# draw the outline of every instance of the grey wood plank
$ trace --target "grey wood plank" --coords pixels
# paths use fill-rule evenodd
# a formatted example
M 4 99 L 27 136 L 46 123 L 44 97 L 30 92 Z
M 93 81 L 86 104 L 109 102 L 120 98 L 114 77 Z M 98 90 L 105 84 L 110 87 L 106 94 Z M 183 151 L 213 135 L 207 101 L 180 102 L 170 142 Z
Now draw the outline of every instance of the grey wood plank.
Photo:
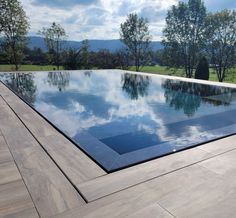
M 235 140 L 236 140 L 236 136 L 232 136 L 226 138 L 202 145 L 196 148 L 166 157 L 149 162 L 142 165 L 139 165 L 129 169 L 121 171 L 83 183 L 78 184 L 77 186 L 88 201 L 92 201 L 128 187 L 132 185 L 137 184 L 148 179 L 158 176 L 169 171 L 177 169 L 186 165 L 190 164 L 210 158 L 210 157 L 236 149 L 236 145 Z M 222 170 L 227 168 L 222 164 Z M 166 168 L 163 172 L 163 165 Z M 125 181 L 121 178 L 127 178 Z M 177 164 L 173 163 L 178 160 Z M 156 173 L 153 176 L 152 172 Z M 203 152 L 202 154 L 201 149 Z
M 148 205 L 148 206 L 137 211 L 132 214 L 129 214 L 126 218 L 158 218 L 175 218 L 172 215 L 162 208 L 156 203 L 154 204 Z
M 4 136 L 0 136 L 0 164 L 2 163 L 9 162 L 13 161 L 13 159 L 9 150 L 7 146 L 3 137 Z
M 51 160 L 47 157 L 42 149 L 32 147 L 34 148 L 29 148 L 23 149 L 19 151 L 18 150 L 14 152 L 14 156 L 22 175 L 34 201 L 36 206 L 42 217 L 49 217 L 60 212 L 64 211 L 77 206 L 84 205 L 85 203 L 84 201 L 60 171 L 55 166 Z
M 0 166 L 0 185 L 3 184 L 7 183 L 21 179 L 20 172 L 19 174 L 18 170 L 13 161 L 9 162 L 1 163 Z
M 106 172 L 68 140 L 56 130 L 40 116 L 27 105 L 16 96 L 7 88 L 2 84 L 0 84 L 0 90 L 1 94 L 7 101 L 11 106 L 27 127 L 32 133 L 39 141 L 42 146 L 46 149 L 51 156 L 69 178 L 75 184 L 82 182 L 87 181 L 92 179 L 106 174 Z
M 208 169 L 211 170 L 211 171 L 223 176 L 228 175 L 235 176 L 236 179 L 236 150 L 234 150 L 229 152 L 228 152 L 211 159 L 203 161 L 204 162 L 199 163 L 199 165 Z
M 0 135 L 0 149 L 6 149 L 7 147 L 7 146 L 4 139 L 3 135 Z M 0 132 L 1 132 L 1 131 L 0 130 Z
M 3 163 L 12 161 L 12 157 L 8 149 L 4 148 L 6 149 L 0 149 L 0 164 Z
M 199 217 L 210 218 L 235 217 L 236 210 L 235 206 L 236 200 L 236 187 L 235 176 L 233 180 L 228 174 L 227 176 L 219 176 L 220 179 L 211 179 L 195 186 L 186 186 L 182 189 L 178 189 L 174 190 L 165 196 L 158 200 L 158 204 L 159 204 L 163 207 L 169 211 L 176 217 L 191 217 L 195 218 Z
M 16 166 L 8 147 L 3 136 L 0 136 L 0 217 L 12 217 L 10 218 L 18 217 L 16 218 L 25 217 L 38 217 L 38 215 L 28 192 L 24 184 L 21 176 Z
M 0 96 L 0 110 L 2 114 L 0 117 L 1 122 L 0 123 L 0 128 L 5 137 L 8 136 L 7 140 L 11 145 L 11 150 L 21 149 L 29 147 L 38 146 L 36 141 L 33 138 L 29 131 L 25 128 L 21 122 L 6 104 Z M 22 141 L 22 138 L 24 138 L 24 141 Z
M 40 142 L 46 149 L 61 168 L 74 184 L 85 182 L 103 175 L 108 174 L 98 166 L 95 162 L 88 158 L 88 156 L 83 153 L 74 145 L 62 135 L 55 133 L 56 134 L 44 137 L 39 137 L 38 139 Z
M 0 98 L 0 110 L 6 114 L 5 119 L 1 119 L 0 127 L 5 137 L 7 143 L 12 153 L 14 159 L 26 184 L 34 202 L 39 212 L 42 217 L 49 217 L 60 212 L 62 212 L 74 207 L 85 204 L 85 202 L 74 188 L 58 168 L 32 136 L 31 134 L 27 133 L 27 130 L 23 124 L 17 121 L 19 120 L 12 111 L 7 106 L 4 101 Z M 14 133 L 18 133 L 15 136 Z
M 120 171 L 104 176 L 98 178 L 84 183 L 77 184 L 78 189 L 79 189 L 88 202 L 93 201 L 100 198 L 105 196 L 127 188 L 140 183 L 144 182 L 148 180 L 162 175 L 197 162 L 203 160 L 212 156 L 211 154 L 196 148 L 193 149 L 187 150 L 182 152 L 167 156 L 129 168 Z
M 36 211 L 32 201 L 26 188 L 22 180 L 21 179 L 13 182 L 2 185 L 0 185 L 0 217 L 3 218 L 34 218 L 38 217 L 38 215 Z
M 213 154 L 220 154 L 229 151 L 233 149 L 236 149 L 236 135 L 228 137 L 227 137 L 223 139 L 214 141 L 210 143 L 206 143 L 206 144 L 200 146 L 199 148 L 207 152 L 209 152 Z
M 83 218 L 95 218 L 100 217 L 105 218 L 109 218 L 128 217 L 133 214 L 143 209 L 144 211 L 146 207 L 157 203 L 166 196 L 167 196 L 171 193 L 177 192 L 183 192 L 188 188 L 193 189 L 208 182 L 209 184 L 215 182 L 220 182 L 221 180 L 218 175 L 206 169 L 195 164 L 195 165 L 190 166 L 162 176 L 118 192 L 97 200 L 90 203 L 80 208 L 75 208 L 58 215 L 54 218 L 74 218 L 78 217 Z M 167 208 L 160 205 L 165 209 Z

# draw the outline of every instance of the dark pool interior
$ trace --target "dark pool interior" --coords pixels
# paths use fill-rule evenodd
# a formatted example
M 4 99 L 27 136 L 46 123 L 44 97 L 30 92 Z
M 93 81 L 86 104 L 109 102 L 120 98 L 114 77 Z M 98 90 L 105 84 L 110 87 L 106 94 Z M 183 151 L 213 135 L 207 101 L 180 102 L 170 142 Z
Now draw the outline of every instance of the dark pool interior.
M 142 74 L 136 74 L 119 70 L 94 70 L 90 71 L 37 72 L 33 73 L 3 73 L 0 77 L 3 83 L 11 89 L 43 116 L 60 130 L 88 155 L 108 172 L 114 171 L 142 162 L 191 147 L 232 134 L 236 133 L 236 89 L 226 87 L 187 82 Z

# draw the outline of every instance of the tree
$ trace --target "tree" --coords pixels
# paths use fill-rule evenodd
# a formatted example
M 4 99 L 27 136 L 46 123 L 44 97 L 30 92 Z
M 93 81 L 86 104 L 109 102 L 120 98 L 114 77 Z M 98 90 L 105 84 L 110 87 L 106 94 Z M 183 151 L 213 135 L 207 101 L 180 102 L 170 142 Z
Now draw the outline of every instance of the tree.
M 129 66 L 129 62 L 130 56 L 129 58 L 129 53 L 128 53 L 126 48 L 122 48 L 118 50 L 114 53 L 115 63 L 115 64 L 118 68 L 123 70 L 127 70 Z
M 3 47 L 7 55 L 10 62 L 11 63 L 15 65 L 15 68 L 16 72 L 19 68 L 19 65 L 23 58 L 23 50 L 26 44 L 26 36 L 29 28 L 29 24 L 27 16 L 20 3 L 18 0 L 0 0 L 0 9 L 1 13 L 0 20 L 0 33 L 3 37 Z
M 52 27 L 46 28 L 44 27 L 40 32 L 39 30 L 39 34 L 44 36 L 44 39 L 48 49 L 49 53 L 52 58 L 52 62 L 55 64 L 56 64 L 58 70 L 59 70 L 60 62 L 61 64 L 60 56 L 63 49 L 63 44 L 67 37 L 66 33 L 64 29 L 61 25 L 54 22 L 53 22 L 51 26 Z
M 40 65 L 44 65 L 48 64 L 48 62 L 46 54 L 41 48 L 37 48 L 31 49 L 27 47 L 24 48 L 24 53 L 25 57 L 23 63 L 26 64 Z
M 163 32 L 164 38 L 163 43 L 166 48 L 169 48 L 168 51 L 173 50 L 176 54 L 182 58 L 182 63 L 177 63 L 185 67 L 185 72 L 187 77 L 191 78 L 193 74 L 193 70 L 197 62 L 197 55 L 203 47 L 206 36 L 206 16 L 207 18 L 206 8 L 201 0 L 189 0 L 187 3 L 181 2 L 176 6 L 172 6 L 172 8 L 168 11 L 166 19 L 166 26 Z
M 207 48 L 211 55 L 211 61 L 217 73 L 219 82 L 223 82 L 224 81 L 227 69 L 235 65 L 236 59 L 235 61 L 236 41 L 236 10 L 229 11 L 231 10 L 225 10 L 214 14 L 209 14 L 208 19 L 208 28 L 209 32 L 208 43 Z
M 195 79 L 209 80 L 209 65 L 207 60 L 204 56 L 203 58 L 201 58 L 196 69 L 195 75 Z
M 86 69 L 90 68 L 89 63 L 89 55 L 90 57 L 89 50 L 89 44 L 88 40 L 83 40 L 80 49 L 77 49 L 71 48 L 67 51 L 64 52 L 64 60 L 63 65 L 65 69 L 70 70 L 82 69 Z
M 134 13 L 135 14 L 129 14 L 127 19 L 124 23 L 120 25 L 120 38 L 123 43 L 127 46 L 128 50 L 133 58 L 134 58 L 135 68 L 136 66 L 136 71 L 139 71 L 140 67 L 141 66 L 145 64 L 147 55 L 150 49 L 150 42 L 151 38 L 148 27 L 148 20 L 141 17 L 138 17 L 138 15 Z
M 63 63 L 64 69 L 69 70 L 74 70 L 78 69 L 79 63 L 78 61 L 79 51 L 75 50 L 77 49 L 70 48 L 67 52 L 66 50 L 63 55 L 64 59 Z
M 178 45 L 173 44 L 170 48 L 170 46 L 166 46 L 161 50 L 158 51 L 158 54 L 159 62 L 161 66 L 165 66 L 173 68 L 177 68 L 176 69 L 182 66 L 184 66 L 184 62 L 181 54 L 178 48 Z
M 87 40 L 83 40 L 81 44 L 80 52 L 79 56 L 80 60 L 80 67 L 84 69 L 88 69 L 90 68 L 89 65 L 89 41 Z
M 99 69 L 112 69 L 116 67 L 115 62 L 114 54 L 112 54 L 109 50 L 105 49 L 101 49 L 97 52 L 92 52 L 90 53 L 91 57 L 92 58 L 90 58 L 92 62 L 91 65 Z

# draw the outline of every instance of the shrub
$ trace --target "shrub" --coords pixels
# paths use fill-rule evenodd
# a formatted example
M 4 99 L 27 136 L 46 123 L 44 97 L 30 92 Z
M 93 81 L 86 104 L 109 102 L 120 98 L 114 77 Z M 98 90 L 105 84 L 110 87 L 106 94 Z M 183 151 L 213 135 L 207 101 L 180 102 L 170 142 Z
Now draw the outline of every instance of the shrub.
M 203 58 L 201 58 L 196 69 L 195 75 L 195 79 L 209 80 L 209 65 L 207 60 L 204 56 Z

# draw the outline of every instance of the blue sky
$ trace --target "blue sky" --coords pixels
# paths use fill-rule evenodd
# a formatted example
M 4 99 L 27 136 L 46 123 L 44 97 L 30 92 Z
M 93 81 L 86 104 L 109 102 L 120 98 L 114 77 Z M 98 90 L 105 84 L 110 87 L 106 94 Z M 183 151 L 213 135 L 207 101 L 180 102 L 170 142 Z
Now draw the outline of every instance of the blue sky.
M 125 21 L 127 14 L 135 12 L 149 19 L 149 27 L 154 40 L 161 40 L 161 32 L 165 25 L 165 18 L 167 10 L 173 5 L 177 4 L 179 0 L 20 0 L 30 20 L 31 26 L 29 35 L 35 35 L 43 26 L 47 27 L 53 22 L 59 23 L 65 28 L 70 40 L 97 39 L 115 39 L 119 38 L 119 24 Z M 205 4 L 209 11 L 216 11 L 224 9 L 236 9 L 236 0 L 205 0 Z

